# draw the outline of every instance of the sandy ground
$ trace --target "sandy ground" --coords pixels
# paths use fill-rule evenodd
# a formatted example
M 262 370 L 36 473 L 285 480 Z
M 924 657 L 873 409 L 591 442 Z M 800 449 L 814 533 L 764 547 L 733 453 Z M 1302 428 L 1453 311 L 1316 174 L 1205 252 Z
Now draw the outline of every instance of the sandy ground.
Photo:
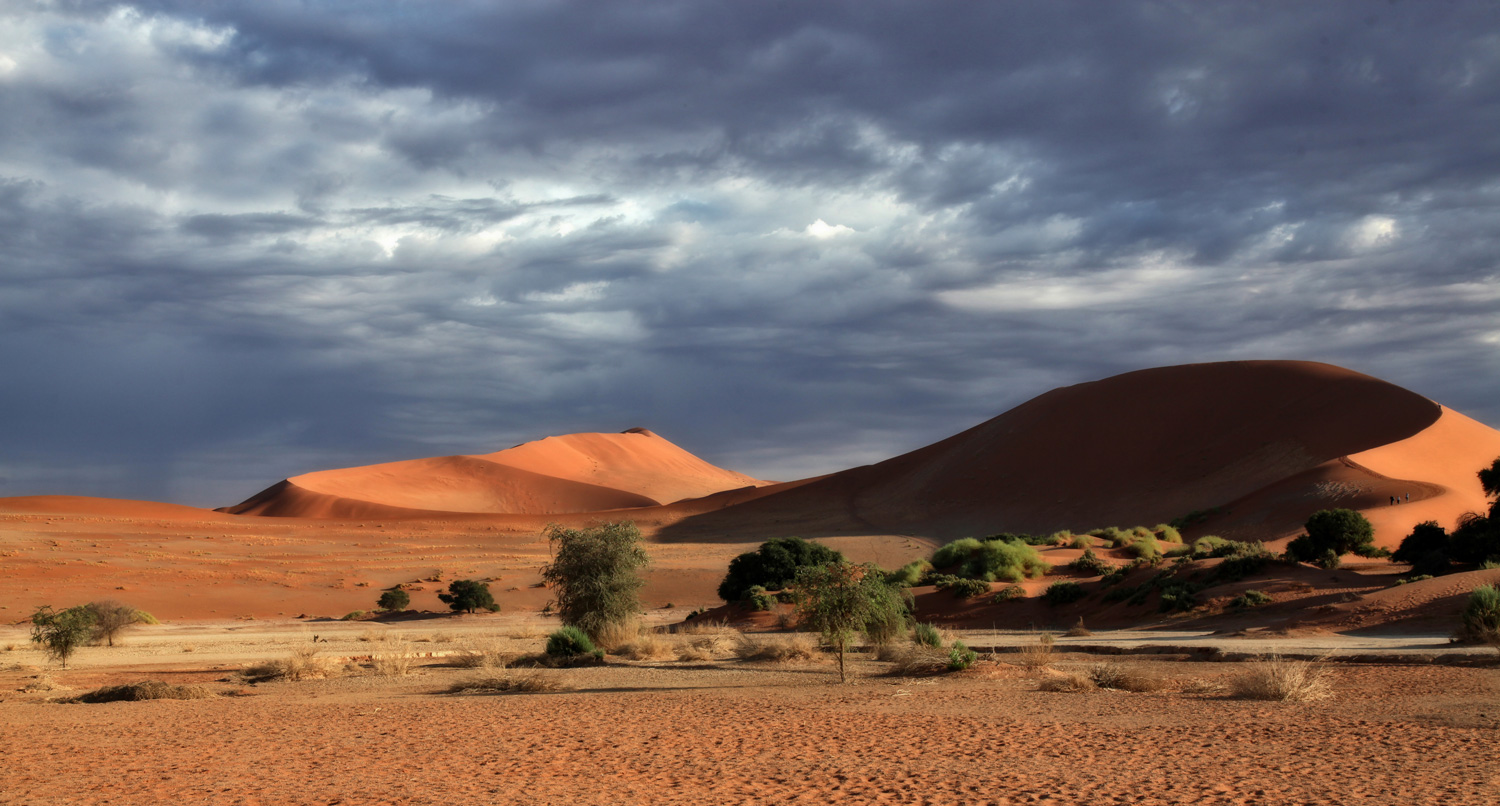
M 83 648 L 70 669 L 45 672 L 58 691 L 19 692 L 43 673 L 37 653 L 22 646 L 0 655 L 0 730 L 6 757 L 0 772 L 0 804 L 332 804 L 907 803 L 934 804 L 1482 804 L 1500 800 L 1500 666 L 1329 663 L 1334 695 L 1323 702 L 1296 704 L 1233 700 L 1215 688 L 1246 668 L 1243 663 L 1187 662 L 1180 656 L 1114 658 L 1058 652 L 1052 667 L 1065 672 L 1110 659 L 1166 680 L 1166 689 L 1152 693 L 1039 691 L 1037 675 L 1004 653 L 966 673 L 924 678 L 888 677 L 889 665 L 863 657 L 854 664 L 855 682 L 839 686 L 831 662 L 747 663 L 722 652 L 711 662 L 627 661 L 611 657 L 608 667 L 539 671 L 570 691 L 459 696 L 442 692 L 477 672 L 446 665 L 445 653 L 479 645 L 534 652 L 548 623 L 514 616 L 453 619 L 419 628 L 317 624 L 323 655 L 354 658 L 402 649 L 437 653 L 403 677 L 381 677 L 361 669 L 334 679 L 245 685 L 232 674 L 243 662 L 281 657 L 312 640 L 299 623 L 138 628 L 120 648 Z M 71 704 L 48 701 L 104 685 L 143 679 L 202 684 L 228 695 L 206 700 Z M 1142 637 L 1101 634 L 1062 642 L 1140 641 Z M 1359 649 L 1383 640 L 1317 637 Z M 1158 638 L 1174 644 L 1195 637 L 1168 633 Z

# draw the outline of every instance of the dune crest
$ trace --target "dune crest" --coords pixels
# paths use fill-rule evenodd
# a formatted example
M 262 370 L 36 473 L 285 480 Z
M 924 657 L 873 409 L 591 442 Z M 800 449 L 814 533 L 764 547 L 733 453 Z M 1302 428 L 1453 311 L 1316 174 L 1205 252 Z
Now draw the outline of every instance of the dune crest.
M 765 482 L 709 464 L 667 440 L 642 428 L 616 434 L 591 433 L 549 437 L 486 455 L 464 455 L 419 459 L 308 473 L 287 479 L 224 511 L 235 514 L 312 518 L 428 517 L 447 513 L 533 515 L 597 512 L 648 507 L 740 488 L 762 486 Z

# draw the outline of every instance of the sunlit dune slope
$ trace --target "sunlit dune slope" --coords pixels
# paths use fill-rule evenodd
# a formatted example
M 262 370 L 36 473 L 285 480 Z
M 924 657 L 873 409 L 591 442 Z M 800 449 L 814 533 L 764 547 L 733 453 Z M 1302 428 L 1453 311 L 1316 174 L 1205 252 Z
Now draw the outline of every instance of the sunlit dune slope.
M 1165 521 L 1190 512 L 1222 506 L 1285 483 L 1292 485 L 1270 513 L 1239 507 L 1218 522 L 1230 534 L 1242 523 L 1256 521 L 1257 536 L 1279 537 L 1326 503 L 1316 491 L 1345 488 L 1318 483 L 1342 481 L 1324 463 L 1363 460 L 1367 468 L 1339 464 L 1350 476 L 1402 479 L 1401 487 L 1444 502 L 1409 513 L 1451 519 L 1471 504 L 1477 483 L 1458 497 L 1445 491 L 1494 458 L 1500 434 L 1404 389 L 1369 376 L 1325 364 L 1284 361 L 1244 361 L 1156 368 L 1053 390 L 961 434 L 879 464 L 857 468 L 735 506 L 691 518 L 662 532 L 665 538 L 722 531 L 731 535 L 739 523 L 775 524 L 778 532 L 813 534 L 907 532 L 946 537 L 1007 531 L 1041 532 Z M 1376 485 L 1345 505 L 1367 508 L 1390 500 Z M 1458 470 L 1435 470 L 1447 453 Z
M 237 514 L 322 518 L 414 517 L 443 513 L 541 514 L 592 512 L 647 507 L 744 487 L 755 487 L 766 483 L 712 465 L 643 428 L 617 434 L 577 434 L 546 438 L 487 455 L 437 457 L 307 473 L 282 482 L 225 511 Z

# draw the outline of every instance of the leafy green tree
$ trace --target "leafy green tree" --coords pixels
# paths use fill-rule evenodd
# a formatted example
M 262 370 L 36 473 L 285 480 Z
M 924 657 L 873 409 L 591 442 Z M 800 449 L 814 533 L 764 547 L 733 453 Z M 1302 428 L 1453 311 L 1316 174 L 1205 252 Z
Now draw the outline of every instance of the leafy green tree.
M 487 584 L 478 580 L 462 579 L 451 582 L 447 593 L 439 593 L 438 598 L 456 612 L 474 613 L 481 608 L 492 612 L 499 611 L 500 607 L 495 602 Z
M 1449 541 L 1450 537 L 1444 528 L 1434 521 L 1426 521 L 1416 525 L 1408 536 L 1404 538 L 1398 548 L 1390 555 L 1393 561 L 1412 565 L 1415 573 L 1441 573 L 1446 570 L 1450 561 L 1449 550 Z
M 569 529 L 556 524 L 548 525 L 546 533 L 553 550 L 553 561 L 543 569 L 543 578 L 554 591 L 553 605 L 565 625 L 576 626 L 596 640 L 607 627 L 627 624 L 640 613 L 639 589 L 645 584 L 638 571 L 649 564 L 639 530 L 632 522 L 602 524 L 582 529 Z
M 815 629 L 837 651 L 840 683 L 847 680 L 845 655 L 861 632 L 885 633 L 894 624 L 909 625 L 909 601 L 905 591 L 885 582 L 885 572 L 873 564 L 856 565 L 843 560 L 818 566 L 803 567 L 798 573 L 792 588 L 801 622 Z
M 66 668 L 68 658 L 81 646 L 91 640 L 95 629 L 95 617 L 87 606 L 78 606 L 55 612 L 50 606 L 41 606 L 32 615 L 31 640 L 38 645 L 47 656 Z
M 384 591 L 378 599 L 377 606 L 380 610 L 391 611 L 403 611 L 410 605 L 410 595 L 404 590 L 397 588 Z
M 1347 509 L 1329 509 L 1316 512 L 1304 523 L 1305 533 L 1289 543 L 1286 552 L 1290 559 L 1300 562 L 1308 562 L 1324 568 L 1337 568 L 1342 555 L 1351 553 L 1363 557 L 1386 557 L 1389 553 L 1373 544 L 1373 526 L 1358 512 Z
M 751 588 L 757 586 L 767 590 L 783 590 L 794 582 L 800 569 L 844 560 L 842 554 L 823 545 L 795 537 L 771 539 L 762 544 L 756 551 L 744 553 L 731 560 L 725 577 L 718 589 L 718 596 L 726 602 L 742 601 L 747 597 Z

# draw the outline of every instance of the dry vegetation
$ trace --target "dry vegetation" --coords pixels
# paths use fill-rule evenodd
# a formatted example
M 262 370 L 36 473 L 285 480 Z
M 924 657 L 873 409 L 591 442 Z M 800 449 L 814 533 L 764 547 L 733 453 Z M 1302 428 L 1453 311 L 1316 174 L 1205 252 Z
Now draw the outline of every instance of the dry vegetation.
M 70 698 L 64 702 L 85 703 L 101 703 L 126 701 L 210 699 L 218 695 L 211 690 L 201 685 L 171 685 L 161 681 L 149 680 L 130 684 L 107 686 Z
M 446 692 L 452 694 L 528 693 L 551 692 L 571 690 L 572 686 L 563 679 L 532 670 L 481 674 L 453 684 Z
M 295 681 L 321 679 L 342 676 L 346 670 L 344 665 L 330 658 L 318 657 L 318 649 L 309 647 L 296 649 L 288 658 L 248 665 L 240 670 L 239 677 L 246 683 L 256 683 L 282 680 Z
M 1328 670 L 1324 662 L 1290 659 L 1273 655 L 1249 662 L 1245 671 L 1233 677 L 1230 682 L 1231 694 L 1237 698 L 1294 702 L 1310 702 L 1329 698 L 1332 693 Z
M 815 637 L 806 633 L 794 633 L 786 635 L 778 635 L 755 638 L 741 635 L 735 647 L 736 657 L 743 661 L 759 661 L 786 662 L 801 661 L 806 662 L 822 660 Z

